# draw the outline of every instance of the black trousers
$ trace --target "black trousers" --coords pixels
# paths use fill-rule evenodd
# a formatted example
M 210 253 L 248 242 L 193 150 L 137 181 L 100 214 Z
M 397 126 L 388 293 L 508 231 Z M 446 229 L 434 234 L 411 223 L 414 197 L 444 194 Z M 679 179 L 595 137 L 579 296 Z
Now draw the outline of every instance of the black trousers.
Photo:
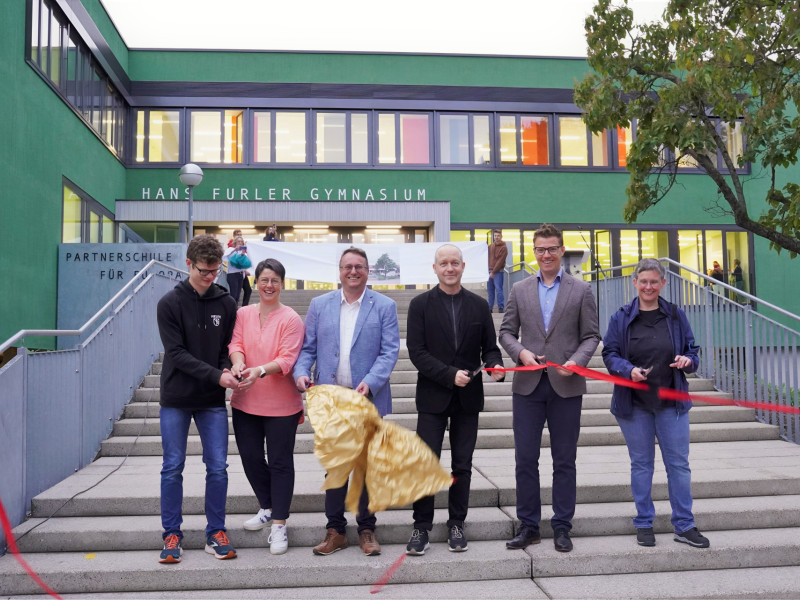
M 259 502 L 260 508 L 272 508 L 272 519 L 283 520 L 288 519 L 295 479 L 295 474 L 293 457 L 296 431 L 300 414 L 276 417 L 254 415 L 232 408 L 232 419 L 236 442 L 246 476 Z M 265 458 L 265 441 L 268 461 Z
M 451 473 L 456 480 L 449 489 L 448 504 L 449 517 L 447 523 L 448 529 L 454 525 L 463 526 L 468 512 L 472 465 L 472 459 L 477 437 L 479 413 L 468 413 L 463 411 L 455 393 L 446 411 L 438 414 L 419 412 L 416 432 L 437 456 L 441 456 L 444 435 L 449 420 L 450 427 L 449 434 L 451 453 Z M 432 530 L 434 511 L 434 496 L 427 496 L 416 501 L 413 505 L 414 528 Z
M 513 426 L 515 444 L 517 516 L 523 525 L 538 531 L 541 514 L 540 482 L 538 465 L 543 428 L 546 421 L 550 437 L 550 449 L 553 465 L 552 504 L 554 515 L 551 520 L 552 529 L 562 528 L 570 530 L 576 503 L 576 464 L 577 444 L 579 436 L 582 396 L 562 398 L 556 394 L 551 385 L 548 376 L 543 374 L 539 383 L 530 395 L 512 394 Z
M 243 278 L 243 293 L 242 306 L 246 306 L 249 305 L 252 292 L 252 288 L 248 277 L 245 275 Z

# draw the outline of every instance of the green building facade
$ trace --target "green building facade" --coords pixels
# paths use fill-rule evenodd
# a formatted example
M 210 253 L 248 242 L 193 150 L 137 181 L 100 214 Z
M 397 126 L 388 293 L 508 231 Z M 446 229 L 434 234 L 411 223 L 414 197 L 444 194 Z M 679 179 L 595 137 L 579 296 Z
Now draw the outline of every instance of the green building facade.
M 3 108 L 0 151 L 3 284 L 0 294 L 0 340 L 23 328 L 56 327 L 57 244 L 64 242 L 180 241 L 185 238 L 186 190 L 177 179 L 180 166 L 191 161 L 202 167 L 205 179 L 194 189 L 195 233 L 202 231 L 228 236 L 233 225 L 245 226 L 245 237 L 261 239 L 267 226 L 275 222 L 284 241 L 404 242 L 488 239 L 491 228 L 500 228 L 512 243 L 514 262 L 534 263 L 531 232 L 544 221 L 564 228 L 567 248 L 587 251 L 586 269 L 632 263 L 644 256 L 668 256 L 701 272 L 718 260 L 728 272 L 740 258 L 751 293 L 800 314 L 800 285 L 794 277 L 795 263 L 733 225 L 732 217 L 715 210 L 718 195 L 710 179 L 688 165 L 667 198 L 631 226 L 621 220 L 627 180 L 625 153 L 636 127 L 593 136 L 585 131 L 571 89 L 589 68 L 581 59 L 394 54 L 161 51 L 128 49 L 98 0 L 28 0 L 7 3 L 0 28 L 0 104 Z M 754 164 L 746 188 L 756 215 L 770 180 Z M 800 168 L 791 168 L 783 176 L 800 181 Z M 743 143 L 729 130 L 730 144 Z

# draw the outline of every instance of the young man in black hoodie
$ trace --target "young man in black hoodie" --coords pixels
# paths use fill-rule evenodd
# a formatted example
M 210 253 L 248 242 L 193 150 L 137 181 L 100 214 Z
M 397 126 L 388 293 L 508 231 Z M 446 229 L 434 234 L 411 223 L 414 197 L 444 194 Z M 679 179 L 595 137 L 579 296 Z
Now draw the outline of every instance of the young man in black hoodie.
M 236 558 L 236 552 L 225 534 L 225 508 L 228 482 L 227 473 L 228 420 L 225 402 L 225 388 L 236 388 L 239 381 L 231 374 L 228 347 L 234 327 L 237 305 L 226 289 L 214 283 L 221 266 L 223 248 L 212 235 L 197 235 L 188 246 L 186 262 L 190 276 L 161 298 L 157 310 L 158 326 L 165 352 L 160 383 L 160 424 L 163 452 L 163 462 L 161 474 L 161 512 L 164 544 L 160 557 L 160 563 L 180 563 L 183 486 L 182 481 L 189 426 L 194 417 L 203 448 L 203 461 L 206 467 L 205 509 L 207 521 L 205 551 L 219 559 Z

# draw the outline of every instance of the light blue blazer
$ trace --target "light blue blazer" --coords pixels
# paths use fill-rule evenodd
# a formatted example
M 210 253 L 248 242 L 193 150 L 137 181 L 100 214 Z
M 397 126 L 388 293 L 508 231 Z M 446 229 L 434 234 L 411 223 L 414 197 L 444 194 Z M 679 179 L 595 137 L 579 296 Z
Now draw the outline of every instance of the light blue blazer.
M 391 413 L 391 392 L 389 382 L 391 373 L 397 361 L 399 349 L 399 328 L 395 300 L 367 288 L 357 318 L 350 353 L 350 366 L 354 388 L 363 381 L 369 386 L 372 401 L 382 416 Z M 315 384 L 335 384 L 339 357 L 341 290 L 336 290 L 312 299 L 305 320 L 305 334 L 303 347 L 293 370 L 294 379 L 307 375 Z M 315 365 L 313 377 L 310 369 Z

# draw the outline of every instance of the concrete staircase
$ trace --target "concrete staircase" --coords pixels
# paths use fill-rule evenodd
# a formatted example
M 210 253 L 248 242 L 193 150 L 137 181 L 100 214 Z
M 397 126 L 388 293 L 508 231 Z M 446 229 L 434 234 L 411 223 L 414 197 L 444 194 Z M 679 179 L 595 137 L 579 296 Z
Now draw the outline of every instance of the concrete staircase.
M 388 598 L 800 598 L 800 447 L 778 440 L 776 428 L 755 422 L 751 409 L 698 405 L 691 411 L 694 508 L 699 528 L 711 539 L 711 548 L 703 551 L 672 542 L 665 472 L 658 459 L 653 493 L 657 509 L 657 546 L 645 548 L 637 546 L 631 521 L 634 511 L 629 485 L 629 460 L 622 436 L 609 410 L 611 385 L 592 381 L 584 401 L 578 463 L 578 502 L 573 531 L 575 550 L 568 554 L 557 553 L 548 539 L 523 551 L 506 551 L 504 543 L 515 532 L 515 487 L 510 384 L 486 382 L 486 405 L 474 460 L 470 513 L 466 528 L 470 551 L 450 554 L 445 546 L 446 494 L 439 493 L 431 550 L 423 557 L 408 557 L 380 593 Z M 160 565 L 156 558 L 160 548 L 158 394 L 160 363 L 146 376 L 94 463 L 33 499 L 32 517 L 14 530 L 28 563 L 63 597 L 119 598 L 367 598 L 372 584 L 402 555 L 413 525 L 409 508 L 386 511 L 378 516 L 382 556 L 367 558 L 359 552 L 354 529 L 347 532 L 354 547 L 327 557 L 313 556 L 310 550 L 324 534 L 322 470 L 312 453 L 313 435 L 307 422 L 298 431 L 296 447 L 297 478 L 289 526 L 290 550 L 285 556 L 271 556 L 266 543 L 268 531 L 246 532 L 240 524 L 259 508 L 242 470 L 231 434 L 227 528 L 240 556 L 234 561 L 217 561 L 203 552 L 203 502 L 204 472 L 196 430 L 191 430 L 184 482 L 184 559 L 180 565 Z M 414 429 L 414 370 L 404 348 L 392 377 L 395 422 Z M 0 598 L 42 593 L 9 555 L 0 558 Z M 303 315 L 314 292 L 284 292 L 284 301 Z M 546 451 L 541 460 L 543 501 L 549 503 L 551 463 Z M 395 292 L 404 337 L 407 306 L 416 291 Z M 721 397 L 708 381 L 692 378 L 691 391 Z M 542 520 L 542 536 L 550 536 L 548 506 Z M 589 367 L 603 368 L 599 354 Z M 449 452 L 443 451 L 443 465 L 449 465 Z

